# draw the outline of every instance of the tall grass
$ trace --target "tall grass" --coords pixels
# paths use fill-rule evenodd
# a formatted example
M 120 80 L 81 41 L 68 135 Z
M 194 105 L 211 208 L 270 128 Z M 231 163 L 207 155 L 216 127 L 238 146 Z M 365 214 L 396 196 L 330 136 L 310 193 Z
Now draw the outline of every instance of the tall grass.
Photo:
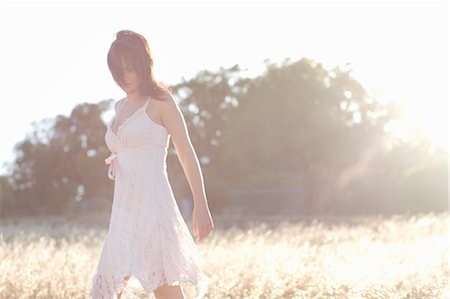
M 204 241 L 197 244 L 205 262 L 205 273 L 211 278 L 207 298 L 450 298 L 448 282 L 449 268 L 448 213 L 438 214 L 427 214 L 363 219 L 356 223 L 329 223 L 321 221 L 303 222 L 284 221 L 283 217 L 271 222 L 252 222 L 245 226 L 230 225 L 230 217 L 214 217 L 216 228 Z M 91 280 L 107 230 L 72 223 L 32 221 L 1 221 L 0 226 L 0 299 L 21 298 L 88 298 Z M 121 298 L 154 298 L 153 294 L 145 294 L 137 280 L 131 279 Z M 192 298 L 194 291 L 192 284 L 182 284 L 187 298 Z M 192 227 L 190 220 L 187 227 Z

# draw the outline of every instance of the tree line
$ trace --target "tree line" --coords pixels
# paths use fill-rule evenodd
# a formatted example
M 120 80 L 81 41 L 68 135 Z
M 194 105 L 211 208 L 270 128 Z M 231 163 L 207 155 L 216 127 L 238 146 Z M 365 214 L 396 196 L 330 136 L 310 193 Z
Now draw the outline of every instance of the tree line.
M 347 66 L 326 70 L 321 63 L 305 58 L 293 62 L 288 58 L 278 65 L 266 59 L 266 71 L 254 78 L 246 78 L 238 65 L 213 72 L 205 70 L 171 87 L 185 118 L 190 137 L 202 166 L 207 197 L 212 211 L 219 211 L 235 202 L 229 190 L 239 188 L 249 189 L 301 187 L 304 191 L 301 199 L 305 204 L 305 210 L 311 213 L 355 213 L 445 210 L 447 203 L 447 153 L 442 147 L 430 152 L 430 142 L 424 135 L 411 142 L 396 140 L 388 126 L 401 117 L 401 111 L 394 102 L 383 103 L 367 93 L 365 89 L 352 75 L 352 69 Z M 78 206 L 87 205 L 94 211 L 109 208 L 112 201 L 113 182 L 107 178 L 104 159 L 110 154 L 104 140 L 106 125 L 101 116 L 113 108 L 113 98 L 94 103 L 81 103 L 74 107 L 69 116 L 61 115 L 34 124 L 32 133 L 17 143 L 14 149 L 17 158 L 8 165 L 8 173 L 0 177 L 0 218 L 15 215 L 58 215 L 79 212 Z M 177 199 L 192 196 L 171 142 L 167 161 L 169 177 Z

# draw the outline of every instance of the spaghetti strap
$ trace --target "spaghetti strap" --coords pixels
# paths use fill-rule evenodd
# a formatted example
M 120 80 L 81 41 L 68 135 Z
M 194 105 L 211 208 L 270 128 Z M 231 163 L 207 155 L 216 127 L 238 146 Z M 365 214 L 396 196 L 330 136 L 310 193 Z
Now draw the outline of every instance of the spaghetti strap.
M 146 110 L 148 105 L 150 101 L 150 97 L 149 96 L 146 100 L 146 101 L 143 106 L 144 112 Z
M 163 126 L 154 122 L 144 110 L 152 99 L 148 97 L 145 102 L 118 127 L 116 135 L 110 127 L 105 134 L 105 142 L 112 154 L 104 162 L 110 165 L 107 176 L 114 181 L 114 189 L 109 227 L 100 254 L 95 274 L 91 278 L 91 299 L 115 299 L 128 285 L 124 278 L 130 276 L 137 280 L 148 294 L 165 284 L 190 286 L 197 299 L 204 298 L 208 288 L 209 278 L 205 271 L 204 260 L 178 207 L 168 178 L 166 160 L 168 152 L 170 134 Z
M 125 102 L 125 98 L 126 99 L 125 97 L 119 104 L 118 106 L 118 110 L 122 107 Z

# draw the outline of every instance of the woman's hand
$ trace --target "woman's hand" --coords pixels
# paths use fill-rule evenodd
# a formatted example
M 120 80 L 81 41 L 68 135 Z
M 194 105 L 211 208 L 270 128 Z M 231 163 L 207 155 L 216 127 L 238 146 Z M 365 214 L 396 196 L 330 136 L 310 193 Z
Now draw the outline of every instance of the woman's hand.
M 209 210 L 206 203 L 201 205 L 197 206 L 194 207 L 193 212 L 193 218 L 192 216 L 193 222 L 194 233 L 196 240 L 196 242 L 203 240 L 214 227 L 213 221 Z

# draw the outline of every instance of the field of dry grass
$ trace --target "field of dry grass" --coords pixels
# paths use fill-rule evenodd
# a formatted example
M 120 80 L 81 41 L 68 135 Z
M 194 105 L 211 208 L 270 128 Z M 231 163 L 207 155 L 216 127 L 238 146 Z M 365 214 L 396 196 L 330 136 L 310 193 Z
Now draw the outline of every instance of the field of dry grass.
M 210 288 L 206 298 L 450 298 L 448 282 L 449 268 L 449 214 L 431 214 L 396 216 L 385 218 L 375 217 L 360 220 L 356 223 L 296 222 L 277 220 L 265 223 L 253 222 L 245 226 L 230 226 L 230 218 L 215 218 L 216 230 L 197 246 L 205 260 L 205 272 L 210 278 Z M 88 298 L 91 280 L 106 232 L 102 229 L 81 225 L 48 221 L 28 221 L 12 222 L 0 221 L 0 299 L 27 298 Z M 136 280 L 132 279 L 121 298 L 154 298 L 152 294 L 145 294 Z M 186 296 L 192 296 L 195 290 L 188 284 L 183 286 Z M 188 228 L 193 229 L 189 221 Z

